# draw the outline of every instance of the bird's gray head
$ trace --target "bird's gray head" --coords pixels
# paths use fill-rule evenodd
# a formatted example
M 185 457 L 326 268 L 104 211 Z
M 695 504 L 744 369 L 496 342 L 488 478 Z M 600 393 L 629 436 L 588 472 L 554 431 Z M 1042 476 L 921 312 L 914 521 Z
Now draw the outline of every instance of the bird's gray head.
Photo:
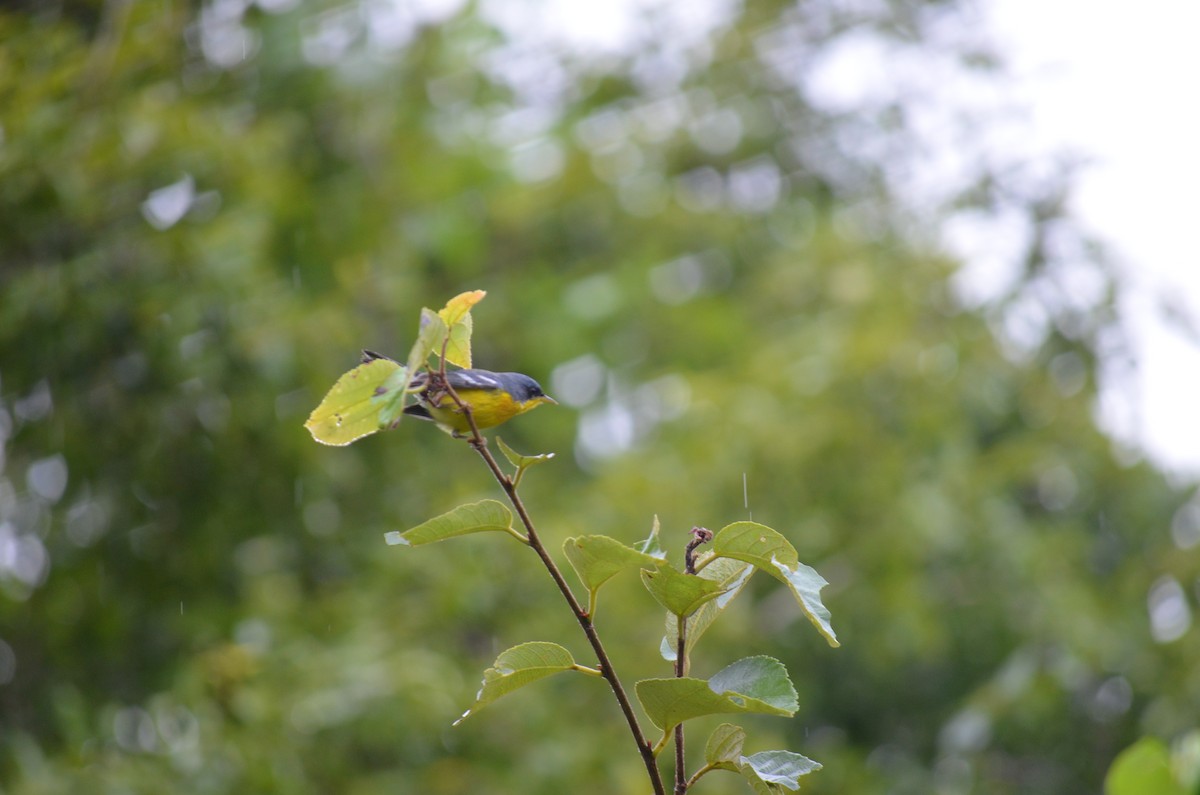
M 501 373 L 497 375 L 501 380 L 506 391 L 510 392 L 518 402 L 523 403 L 535 399 L 540 399 L 539 402 L 556 402 L 545 394 L 538 382 L 526 375 L 519 373 Z

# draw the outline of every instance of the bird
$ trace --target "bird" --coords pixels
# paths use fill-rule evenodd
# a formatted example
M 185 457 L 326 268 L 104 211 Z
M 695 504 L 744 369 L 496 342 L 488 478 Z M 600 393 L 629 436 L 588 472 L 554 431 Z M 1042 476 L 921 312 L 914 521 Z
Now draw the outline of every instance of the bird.
M 546 394 L 538 382 L 528 375 L 512 372 L 494 372 L 482 369 L 461 369 L 444 372 L 432 371 L 419 372 L 410 382 L 410 389 L 416 390 L 417 402 L 404 408 L 403 414 L 436 423 L 443 430 L 458 438 L 471 435 L 472 431 L 467 416 L 451 395 L 451 390 L 468 407 L 478 430 L 496 427 L 543 404 L 558 404 L 555 400 Z M 387 357 L 365 349 L 363 353 L 364 361 Z

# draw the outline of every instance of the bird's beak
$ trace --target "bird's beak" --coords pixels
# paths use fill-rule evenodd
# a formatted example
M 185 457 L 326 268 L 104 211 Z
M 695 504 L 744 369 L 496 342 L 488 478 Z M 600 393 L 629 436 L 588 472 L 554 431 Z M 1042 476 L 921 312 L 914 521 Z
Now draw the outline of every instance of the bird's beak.
M 558 401 L 555 400 L 547 395 L 541 395 L 541 402 L 556 405 L 558 405 Z

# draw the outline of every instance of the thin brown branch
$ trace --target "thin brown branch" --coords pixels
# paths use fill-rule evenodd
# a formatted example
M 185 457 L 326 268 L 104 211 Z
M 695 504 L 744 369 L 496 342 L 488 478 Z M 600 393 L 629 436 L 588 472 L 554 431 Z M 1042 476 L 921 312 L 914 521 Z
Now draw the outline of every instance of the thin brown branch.
M 675 780 L 674 791 L 675 795 L 685 795 L 692 781 L 687 778 L 686 771 L 685 739 L 683 722 L 675 726 Z M 688 670 L 687 645 L 687 616 L 679 616 L 676 621 L 677 629 L 676 655 L 674 669 L 676 678 L 686 677 Z M 695 552 L 698 547 L 712 540 L 714 534 L 705 528 L 693 527 L 691 532 L 693 537 L 685 548 L 685 572 L 690 575 L 696 575 L 697 571 L 696 567 Z
M 579 602 L 559 568 L 541 541 L 533 522 L 517 491 L 515 482 L 504 473 L 488 448 L 486 440 L 481 435 L 469 405 L 465 403 L 447 382 L 447 392 L 464 415 L 472 431 L 467 443 L 482 457 L 524 525 L 529 546 L 537 553 L 577 620 L 596 656 L 600 673 L 609 684 L 628 725 L 656 795 L 667 795 L 652 749 L 641 728 L 628 695 L 614 668 L 589 614 Z
M 684 795 L 688 788 L 686 768 L 684 727 L 681 721 L 675 728 L 675 795 Z M 680 616 L 676 622 L 678 628 L 676 646 L 675 675 L 678 679 L 686 676 L 687 668 L 686 645 L 686 617 Z

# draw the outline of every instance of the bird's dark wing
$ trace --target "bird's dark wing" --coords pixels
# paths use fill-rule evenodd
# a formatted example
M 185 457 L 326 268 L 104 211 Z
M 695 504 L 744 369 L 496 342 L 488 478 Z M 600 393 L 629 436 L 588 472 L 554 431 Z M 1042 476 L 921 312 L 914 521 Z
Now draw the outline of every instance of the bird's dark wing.
M 493 390 L 502 388 L 504 384 L 497 374 L 487 370 L 471 369 L 464 369 L 446 373 L 446 380 L 454 390 L 467 389 L 474 389 Z
M 404 415 L 412 416 L 420 419 L 429 420 L 433 420 L 432 416 L 426 407 L 420 404 L 412 404 L 405 407 L 403 411 Z

